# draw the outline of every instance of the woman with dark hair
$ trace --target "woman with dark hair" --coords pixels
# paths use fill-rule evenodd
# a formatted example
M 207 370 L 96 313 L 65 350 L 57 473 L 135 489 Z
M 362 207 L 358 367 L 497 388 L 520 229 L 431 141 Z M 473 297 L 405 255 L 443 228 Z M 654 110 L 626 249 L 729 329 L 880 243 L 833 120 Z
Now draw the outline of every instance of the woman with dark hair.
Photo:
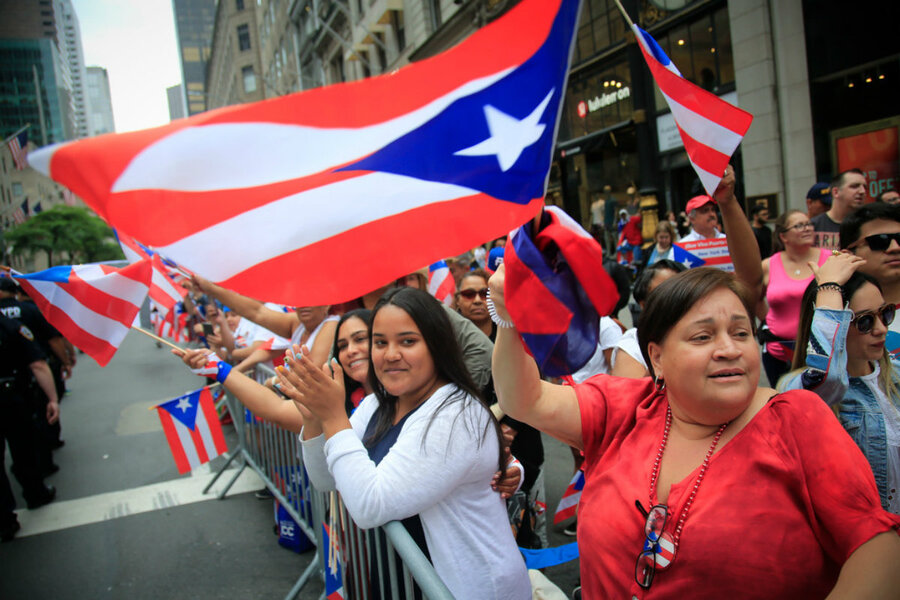
M 814 237 L 813 227 L 805 213 L 798 210 L 789 210 L 781 214 L 775 221 L 775 254 L 762 261 L 764 294 L 757 311 L 757 317 L 766 324 L 760 331 L 760 341 L 765 343 L 762 362 L 770 385 L 776 385 L 780 377 L 789 370 L 794 352 L 794 339 L 797 335 L 802 294 L 813 277 L 812 265 L 822 265 L 831 253 L 827 249 L 813 247 Z
M 815 270 L 815 280 L 810 283 L 804 295 L 793 368 L 798 369 L 779 381 L 779 389 L 807 389 L 814 392 L 834 408 L 841 423 L 868 459 L 879 491 L 882 507 L 895 514 L 900 514 L 900 428 L 900 381 L 896 364 L 885 348 L 887 330 L 895 316 L 896 306 L 885 302 L 877 280 L 856 270 L 865 260 L 850 254 L 839 254 L 828 259 L 825 264 Z
M 197 373 L 214 377 L 245 406 L 257 416 L 292 432 L 299 433 L 304 425 L 303 417 L 291 400 L 285 400 L 274 391 L 215 358 L 205 349 L 172 351 Z M 368 380 L 369 362 L 369 326 L 371 311 L 364 309 L 358 309 L 347 313 L 340 318 L 334 336 L 332 355 L 342 367 L 345 411 L 349 416 L 356 407 L 362 396 L 371 391 Z
M 333 377 L 304 358 L 287 360 L 290 370 L 279 370 L 283 387 L 304 414 L 305 425 L 301 434 L 304 461 L 314 486 L 320 490 L 338 489 L 357 526 L 369 528 L 402 519 L 455 598 L 531 598 L 531 589 L 524 562 L 515 545 L 502 498 L 489 485 L 498 467 L 504 463 L 499 426 L 468 374 L 447 315 L 440 303 L 426 292 L 410 288 L 390 290 L 376 305 L 372 318 L 369 381 L 374 393 L 365 398 L 349 420 L 342 406 L 341 369 L 335 362 Z
M 761 598 L 892 597 L 900 585 L 900 518 L 881 509 L 877 489 L 864 457 L 824 403 L 812 393 L 801 389 L 780 394 L 769 388 L 759 388 L 760 358 L 754 335 L 754 299 L 733 276 L 713 268 L 695 268 L 663 282 L 649 296 L 638 325 L 639 344 L 654 380 L 596 376 L 577 386 L 558 386 L 541 380 L 535 362 L 526 351 L 505 307 L 503 268 L 490 279 L 490 293 L 500 325 L 493 360 L 495 385 L 502 408 L 508 413 L 585 452 L 585 484 L 580 498 L 578 533 L 584 598 L 646 597 L 650 589 L 659 598 Z

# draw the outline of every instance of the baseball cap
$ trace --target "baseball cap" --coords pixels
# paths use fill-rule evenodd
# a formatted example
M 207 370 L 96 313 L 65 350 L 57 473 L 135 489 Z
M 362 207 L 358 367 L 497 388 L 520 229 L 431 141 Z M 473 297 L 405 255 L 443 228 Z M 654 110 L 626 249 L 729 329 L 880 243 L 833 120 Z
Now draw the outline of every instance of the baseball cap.
M 716 202 L 711 196 L 705 195 L 699 195 L 701 196 L 696 196 L 690 199 L 686 205 L 685 212 L 689 213 L 693 210 L 697 209 L 709 203 L 717 204 Z
M 832 203 L 831 188 L 829 184 L 820 182 L 813 185 L 807 193 L 807 198 L 813 200 L 819 200 L 824 204 L 830 206 Z

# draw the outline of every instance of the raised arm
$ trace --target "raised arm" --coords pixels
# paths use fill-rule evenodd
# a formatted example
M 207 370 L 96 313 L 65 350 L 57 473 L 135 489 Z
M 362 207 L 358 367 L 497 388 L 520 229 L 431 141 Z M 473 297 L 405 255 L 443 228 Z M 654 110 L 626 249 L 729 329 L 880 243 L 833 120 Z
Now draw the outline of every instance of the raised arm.
M 512 418 L 529 424 L 570 445 L 581 448 L 583 443 L 580 412 L 575 392 L 571 387 L 555 385 L 542 381 L 536 363 L 527 353 L 515 328 L 498 327 L 492 362 L 495 389 L 500 407 Z M 511 321 L 504 302 L 504 268 L 502 264 L 489 281 L 490 294 L 498 316 L 507 321 Z
M 735 183 L 734 168 L 730 164 L 714 195 L 720 209 L 725 230 L 727 234 L 727 244 L 734 268 L 735 276 L 747 286 L 753 294 L 754 304 L 761 298 L 763 287 L 762 283 L 763 278 L 759 248 L 751 226 L 734 193 Z
M 270 309 L 261 302 L 220 286 L 199 276 L 193 276 L 193 283 L 206 294 L 218 300 L 241 316 L 281 336 L 289 339 L 294 329 L 299 322 L 295 313 L 284 313 Z

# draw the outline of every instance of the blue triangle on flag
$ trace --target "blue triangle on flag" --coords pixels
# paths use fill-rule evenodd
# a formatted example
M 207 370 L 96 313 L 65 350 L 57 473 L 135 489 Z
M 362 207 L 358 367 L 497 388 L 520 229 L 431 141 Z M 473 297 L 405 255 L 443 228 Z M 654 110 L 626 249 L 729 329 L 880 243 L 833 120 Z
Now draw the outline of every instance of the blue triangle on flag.
M 201 390 L 198 390 L 158 405 L 158 407 L 167 411 L 171 416 L 179 421 L 192 431 L 194 430 L 199 403 Z
M 673 261 L 683 264 L 688 268 L 694 268 L 702 266 L 707 262 L 676 244 L 673 244 Z

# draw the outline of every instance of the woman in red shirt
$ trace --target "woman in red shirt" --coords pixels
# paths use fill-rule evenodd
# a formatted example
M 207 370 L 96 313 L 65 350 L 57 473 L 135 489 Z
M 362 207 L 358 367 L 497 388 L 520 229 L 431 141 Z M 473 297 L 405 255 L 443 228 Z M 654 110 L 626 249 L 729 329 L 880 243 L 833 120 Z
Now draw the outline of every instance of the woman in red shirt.
M 585 483 L 579 507 L 582 588 L 586 598 L 760 598 L 893 597 L 900 588 L 900 519 L 882 510 L 873 477 L 864 457 L 822 401 L 810 392 L 798 391 L 779 394 L 768 388 L 759 388 L 760 358 L 754 335 L 753 303 L 734 277 L 715 269 L 699 268 L 678 275 L 661 284 L 649 297 L 638 326 L 639 343 L 654 379 L 624 379 L 600 375 L 572 388 L 541 382 L 537 368 L 511 325 L 503 300 L 503 269 L 490 279 L 490 291 L 500 325 L 492 364 L 499 404 L 509 414 L 585 451 Z

